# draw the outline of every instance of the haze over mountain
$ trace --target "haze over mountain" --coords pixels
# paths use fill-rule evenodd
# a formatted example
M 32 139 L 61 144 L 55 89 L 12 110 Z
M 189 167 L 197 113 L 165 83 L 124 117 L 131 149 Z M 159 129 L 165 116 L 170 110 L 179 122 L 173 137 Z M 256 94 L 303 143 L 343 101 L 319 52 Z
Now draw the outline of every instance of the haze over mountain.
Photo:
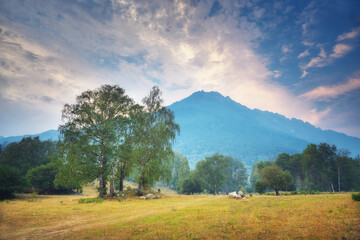
M 197 161 L 201 160 L 205 157 L 217 152 L 221 154 L 233 156 L 243 161 L 248 168 L 256 161 L 263 160 L 274 159 L 279 153 L 286 152 L 290 154 L 299 153 L 310 143 L 315 143 L 326 142 L 330 144 L 334 144 L 340 148 L 348 148 L 354 156 L 360 153 L 360 139 L 355 137 L 351 137 L 344 134 L 329 130 L 322 130 L 310 124 L 297 119 L 289 119 L 281 115 L 265 111 L 261 111 L 256 109 L 252 110 L 234 101 L 228 97 L 223 96 L 217 92 L 207 92 L 199 91 L 184 99 L 169 106 L 175 113 L 176 122 L 181 126 L 181 134 L 176 140 L 174 150 L 182 153 L 188 157 L 191 167 L 194 167 Z
M 197 162 L 215 153 L 232 156 L 244 162 L 248 170 L 256 161 L 274 159 L 280 153 L 285 152 L 290 154 L 299 153 L 310 143 L 315 143 L 326 142 L 330 144 L 334 144 L 339 148 L 345 148 L 350 150 L 353 157 L 360 153 L 360 139 L 355 137 L 351 137 L 344 134 L 329 130 L 322 130 L 310 124 L 297 119 L 289 119 L 281 115 L 265 111 L 261 111 L 256 109 L 252 110 L 217 92 L 208 92 L 200 91 L 194 93 L 190 96 L 169 106 L 170 109 L 174 111 L 176 122 L 180 125 L 181 133 L 176 139 L 174 150 L 183 154 L 187 157 L 192 168 L 194 168 Z M 51 130 L 34 136 L 39 136 L 41 140 L 56 140 L 58 135 L 57 130 Z M 25 136 L 18 136 L 16 137 L 0 138 L 0 144 L 19 141 Z

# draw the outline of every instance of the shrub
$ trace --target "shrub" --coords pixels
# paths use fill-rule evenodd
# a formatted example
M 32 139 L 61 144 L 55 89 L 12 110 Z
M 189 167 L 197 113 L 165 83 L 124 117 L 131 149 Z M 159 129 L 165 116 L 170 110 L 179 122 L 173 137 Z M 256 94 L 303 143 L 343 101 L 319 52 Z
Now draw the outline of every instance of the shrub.
M 255 182 L 255 185 L 254 190 L 260 194 L 264 193 L 266 190 L 267 186 L 265 182 L 261 180 L 259 180 Z
M 8 199 L 13 198 L 15 197 L 14 192 L 18 190 L 21 190 L 22 184 L 22 178 L 21 178 L 19 170 L 16 168 L 8 166 L 0 166 L 0 200 Z
M 355 201 L 360 201 L 360 193 L 353 193 L 352 195 L 352 199 Z
M 83 199 L 79 199 L 79 203 L 101 203 L 105 200 L 102 198 L 81 198 Z
M 289 194 L 293 195 L 297 195 L 299 193 L 297 191 L 293 191 Z

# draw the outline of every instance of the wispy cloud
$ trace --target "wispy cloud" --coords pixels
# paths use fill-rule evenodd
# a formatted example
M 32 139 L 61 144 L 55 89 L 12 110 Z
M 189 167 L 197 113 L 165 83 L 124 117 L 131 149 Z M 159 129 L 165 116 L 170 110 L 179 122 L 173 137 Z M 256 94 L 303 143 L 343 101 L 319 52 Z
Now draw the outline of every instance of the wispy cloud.
M 342 34 L 339 37 L 338 35 L 337 41 L 342 41 L 346 39 L 351 39 L 356 37 L 360 32 L 360 27 L 357 28 L 352 30 L 352 31 Z
M 313 100 L 326 100 L 337 97 L 353 90 L 360 88 L 360 78 L 352 78 L 345 83 L 329 86 L 320 86 L 316 88 L 301 95 L 301 97 L 302 97 Z
M 301 76 L 300 77 L 301 79 L 305 78 L 308 74 L 308 72 L 304 70 Z
M 333 63 L 335 59 L 341 58 L 343 57 L 353 49 L 352 46 L 348 45 L 349 44 L 338 43 L 333 47 L 332 52 L 331 54 L 327 55 L 324 49 L 320 47 L 320 52 L 318 56 L 311 59 L 308 64 L 307 64 L 302 68 L 305 69 L 318 67 L 323 67 Z
M 344 56 L 346 54 L 351 51 L 352 47 L 348 45 L 344 44 L 336 44 L 333 48 L 333 52 L 329 57 L 334 59 L 336 58 L 340 58 Z
M 303 58 L 309 56 L 310 54 L 308 50 L 309 49 L 306 50 L 298 55 L 298 58 Z
M 289 47 L 287 46 L 282 46 L 282 51 L 283 53 L 287 53 L 291 51 Z

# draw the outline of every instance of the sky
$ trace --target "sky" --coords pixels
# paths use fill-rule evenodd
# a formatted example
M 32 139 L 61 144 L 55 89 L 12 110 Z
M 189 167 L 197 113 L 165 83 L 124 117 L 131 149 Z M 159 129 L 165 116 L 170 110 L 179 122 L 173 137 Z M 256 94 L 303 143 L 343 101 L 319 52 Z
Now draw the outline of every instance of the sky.
M 182 99 L 199 90 L 216 91 L 248 107 L 279 113 L 289 118 L 297 118 L 321 128 L 334 130 L 352 136 L 360 137 L 360 1 L 356 0 L 255 0 L 202 1 L 198 0 L 145 0 L 64 0 L 54 1 L 0 0 L 0 135 L 9 136 L 38 133 L 57 128 L 61 122 L 61 112 L 65 103 L 75 103 L 76 96 L 87 90 L 94 90 L 104 84 L 116 84 L 125 89 L 126 93 L 140 103 L 154 85 L 160 86 L 166 106 Z

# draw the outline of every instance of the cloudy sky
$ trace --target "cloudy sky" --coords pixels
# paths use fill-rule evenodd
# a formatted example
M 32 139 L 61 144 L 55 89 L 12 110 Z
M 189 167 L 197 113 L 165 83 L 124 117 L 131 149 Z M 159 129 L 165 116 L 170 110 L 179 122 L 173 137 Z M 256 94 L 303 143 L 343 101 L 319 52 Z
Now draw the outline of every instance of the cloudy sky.
M 73 103 L 76 96 L 83 91 L 99 87 L 103 84 L 117 84 L 126 90 L 127 94 L 139 102 L 150 90 L 152 86 L 159 85 L 167 105 L 180 100 L 199 90 L 217 91 L 248 107 L 279 113 L 289 118 L 298 118 L 325 129 L 331 129 L 360 138 L 360 0 L 304 0 L 298 1 L 266 0 L 215 1 L 187 0 L 158 1 L 124 0 L 84 0 L 34 1 L 0 0 L 0 135 L 7 136 L 39 133 L 51 129 L 56 129 L 61 121 L 61 111 L 65 103 Z

